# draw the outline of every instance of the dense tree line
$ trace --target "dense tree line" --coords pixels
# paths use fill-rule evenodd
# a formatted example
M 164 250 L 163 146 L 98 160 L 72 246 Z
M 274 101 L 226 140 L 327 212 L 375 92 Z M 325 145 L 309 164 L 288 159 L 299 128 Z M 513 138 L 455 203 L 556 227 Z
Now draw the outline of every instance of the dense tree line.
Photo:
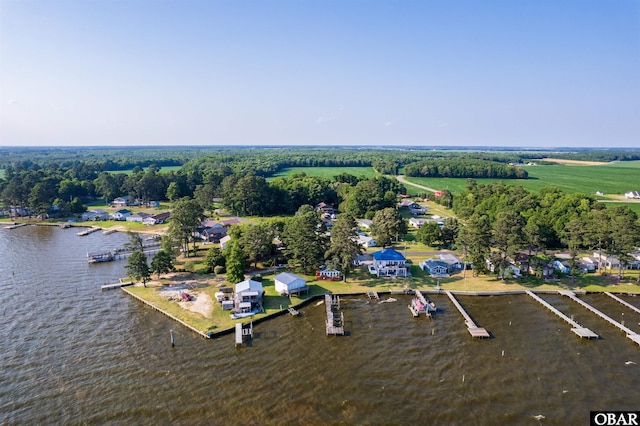
M 577 193 L 567 194 L 556 188 L 544 188 L 538 193 L 532 193 L 519 186 L 506 186 L 502 184 L 478 185 L 471 180 L 466 190 L 454 199 L 453 209 L 460 219 L 459 235 L 456 240 L 457 246 L 474 265 L 474 273 L 485 272 L 487 267 L 485 260 L 489 259 L 498 275 L 502 275 L 510 262 L 520 261 L 525 271 L 541 267 L 545 259 L 537 256 L 549 249 L 569 248 L 574 271 L 578 263 L 577 255 L 581 251 L 594 251 L 617 257 L 624 263 L 629 261 L 628 253 L 633 252 L 640 244 L 640 225 L 636 214 L 626 206 L 609 209 L 589 195 Z
M 525 179 L 528 175 L 526 171 L 520 167 L 494 161 L 465 158 L 457 159 L 433 159 L 425 160 L 408 164 L 404 167 L 404 174 L 408 176 L 417 177 L 440 177 L 463 178 L 486 178 L 509 179 Z

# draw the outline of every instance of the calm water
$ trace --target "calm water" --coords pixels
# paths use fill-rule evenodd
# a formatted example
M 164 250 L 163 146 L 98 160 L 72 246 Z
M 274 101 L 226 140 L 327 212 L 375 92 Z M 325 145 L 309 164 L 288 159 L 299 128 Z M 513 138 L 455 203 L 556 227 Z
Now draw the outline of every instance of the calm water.
M 640 410 L 640 348 L 622 333 L 564 296 L 543 295 L 544 299 L 603 337 L 596 341 L 579 340 L 564 323 L 527 296 L 458 297 L 478 324 L 493 333 L 490 340 L 474 340 L 468 335 L 461 316 L 444 295 L 432 297 L 440 309 L 433 321 L 412 318 L 406 306 L 410 299 L 401 297 L 394 303 L 371 303 L 363 297 L 342 298 L 348 337 L 327 337 L 324 332 L 325 308 L 314 304 L 302 310 L 302 317 L 283 316 L 255 326 L 256 336 L 251 346 L 235 349 L 232 335 L 207 341 L 118 291 L 101 292 L 99 286 L 124 276 L 124 261 L 89 266 L 85 259 L 87 251 L 119 247 L 127 240 L 123 234 L 76 236 L 77 230 L 30 226 L 12 230 L 0 229 L 0 360 L 0 424 L 498 424 L 588 425 L 589 410 Z M 640 333 L 640 316 L 603 295 L 588 295 L 582 298 Z M 175 330 L 176 348 L 171 348 L 169 330 Z M 640 298 L 625 296 L 633 304 L 640 307 Z

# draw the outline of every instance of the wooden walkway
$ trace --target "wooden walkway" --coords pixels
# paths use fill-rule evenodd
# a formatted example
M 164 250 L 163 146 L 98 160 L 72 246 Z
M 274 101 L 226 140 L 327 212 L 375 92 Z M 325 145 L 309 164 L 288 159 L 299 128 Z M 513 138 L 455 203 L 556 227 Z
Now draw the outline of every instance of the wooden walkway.
M 465 320 L 465 323 L 472 337 L 485 338 L 489 338 L 490 336 L 489 332 L 485 329 L 477 326 L 475 323 L 460 304 L 449 290 L 444 291 L 462 315 Z
M 577 297 L 572 291 L 560 291 L 559 293 L 570 298 L 603 319 L 622 331 L 626 334 L 629 339 L 640 345 L 640 335 L 628 328 L 614 320 L 594 307 L 585 302 Z
M 6 229 L 10 230 L 29 225 L 26 223 L 19 223 L 17 224 L 16 224 L 4 226 L 4 229 Z
M 620 303 L 632 310 L 633 310 L 638 313 L 640 313 L 640 308 L 637 307 L 625 301 L 609 292 L 606 292 L 604 293 Z
M 344 335 L 344 318 L 343 313 L 339 312 L 340 302 L 339 296 L 333 296 L 330 294 L 325 294 L 325 303 L 327 315 L 326 328 L 326 335 Z
M 127 286 L 131 286 L 135 283 L 131 282 L 121 282 L 117 283 L 111 284 L 106 284 L 101 286 L 101 290 L 111 290 Z
M 78 236 L 85 236 L 90 234 L 101 230 L 101 228 L 97 227 L 92 227 L 77 233 Z
M 533 298 L 552 312 L 572 326 L 571 331 L 577 335 L 582 338 L 593 338 L 597 339 L 599 336 L 587 328 L 583 327 L 572 319 L 568 317 L 563 313 L 541 298 L 529 290 L 527 290 L 524 292 Z

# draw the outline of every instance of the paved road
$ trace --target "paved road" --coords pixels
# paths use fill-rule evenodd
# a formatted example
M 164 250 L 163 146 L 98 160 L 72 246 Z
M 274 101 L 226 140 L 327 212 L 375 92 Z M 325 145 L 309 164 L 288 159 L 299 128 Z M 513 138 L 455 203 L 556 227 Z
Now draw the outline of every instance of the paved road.
M 399 182 L 404 184 L 409 185 L 434 193 L 438 191 L 439 190 L 435 189 L 407 181 L 404 179 L 404 175 L 397 175 L 396 177 Z

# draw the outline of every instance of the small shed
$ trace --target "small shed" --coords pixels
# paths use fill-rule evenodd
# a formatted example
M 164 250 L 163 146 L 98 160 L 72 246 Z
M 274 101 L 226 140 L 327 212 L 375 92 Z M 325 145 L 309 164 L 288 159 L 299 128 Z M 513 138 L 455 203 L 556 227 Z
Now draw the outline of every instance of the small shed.
M 302 292 L 308 291 L 308 287 L 306 283 L 305 279 L 292 273 L 285 272 L 281 273 L 274 277 L 275 285 L 275 290 L 280 294 L 285 295 L 298 294 Z

